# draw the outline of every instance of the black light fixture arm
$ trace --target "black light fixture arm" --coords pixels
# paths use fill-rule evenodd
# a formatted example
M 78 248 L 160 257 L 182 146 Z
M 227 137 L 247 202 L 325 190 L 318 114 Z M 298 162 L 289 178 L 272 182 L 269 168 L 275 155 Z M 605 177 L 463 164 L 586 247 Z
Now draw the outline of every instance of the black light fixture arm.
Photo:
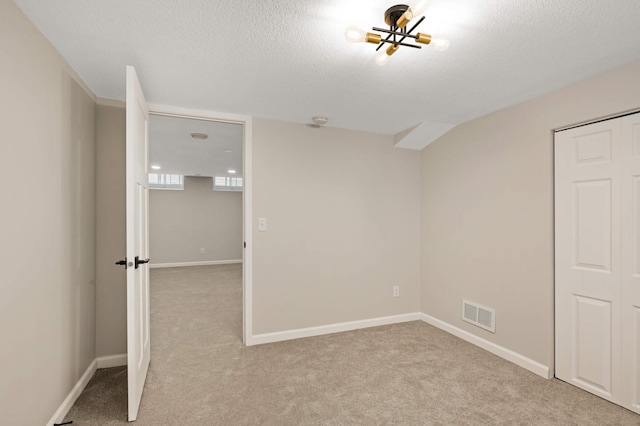
M 425 18 L 425 16 L 422 16 L 410 29 L 408 32 L 408 33 L 412 33 L 415 28 L 420 24 L 422 23 Z
M 376 50 L 377 51 L 386 43 L 392 43 L 394 42 L 389 39 L 393 36 L 393 34 L 389 34 L 383 41 L 382 39 Z M 375 27 L 374 28 L 375 30 Z
M 378 48 L 385 44 L 386 43 L 390 44 L 395 45 L 410 47 L 420 49 L 423 47 L 417 45 L 405 43 L 397 41 L 388 40 L 384 39 L 386 40 L 381 40 L 380 45 Z
M 398 27 L 394 25 L 390 25 L 390 29 L 389 30 L 377 27 L 371 28 L 375 31 L 386 33 L 389 35 L 386 38 L 382 40 L 376 50 L 377 51 L 386 43 L 390 43 L 395 45 L 399 45 L 411 47 L 421 49 L 421 46 L 403 43 L 403 42 L 407 37 L 415 39 L 419 38 L 415 35 L 411 34 L 418 25 L 422 23 L 425 18 L 423 15 L 408 31 L 404 28 L 400 28 L 400 31 L 398 31 Z M 396 36 L 401 36 L 400 40 L 396 41 Z M 390 39 L 393 37 L 393 40 Z

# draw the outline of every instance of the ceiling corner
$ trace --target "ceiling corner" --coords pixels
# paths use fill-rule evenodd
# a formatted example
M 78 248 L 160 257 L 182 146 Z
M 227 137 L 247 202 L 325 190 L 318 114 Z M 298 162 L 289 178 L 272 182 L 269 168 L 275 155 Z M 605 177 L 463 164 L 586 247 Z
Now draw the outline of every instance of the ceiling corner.
M 398 148 L 421 150 L 433 142 L 452 129 L 456 125 L 449 123 L 442 123 L 427 121 L 423 121 L 423 122 L 415 126 L 409 128 L 394 135 L 394 146 Z

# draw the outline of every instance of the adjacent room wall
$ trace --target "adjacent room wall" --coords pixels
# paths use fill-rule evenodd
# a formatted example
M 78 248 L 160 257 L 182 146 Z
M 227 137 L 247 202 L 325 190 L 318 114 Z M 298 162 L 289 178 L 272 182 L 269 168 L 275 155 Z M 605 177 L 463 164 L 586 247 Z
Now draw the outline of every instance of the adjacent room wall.
M 241 260 L 243 239 L 242 192 L 213 191 L 213 181 L 211 177 L 185 177 L 185 190 L 150 190 L 149 201 L 149 217 L 150 255 L 152 264 L 166 264 L 217 261 Z M 205 248 L 205 253 L 201 253 L 201 248 Z
M 253 215 L 255 222 L 261 217 L 267 218 L 268 230 L 260 233 L 255 225 L 253 233 L 253 322 L 254 334 L 282 331 L 415 312 L 419 311 L 420 193 L 420 152 L 394 148 L 392 136 L 330 128 L 317 129 L 299 124 L 253 118 Z M 393 285 L 401 286 L 399 299 L 391 297 Z
M 0 128 L 0 171 L 3 183 L 3 199 L 0 209 L 0 257 L 2 264 L 0 307 L 0 363 L 2 370 L 0 381 L 0 419 L 4 424 L 43 425 L 48 422 L 95 357 L 95 98 L 79 81 L 57 52 L 11 1 L 0 1 L 0 114 L 3 118 Z
M 98 357 L 123 354 L 127 353 L 126 330 L 126 270 L 121 266 L 115 265 L 116 261 L 126 256 L 126 208 L 125 165 L 126 157 L 125 148 L 126 116 L 124 107 L 98 105 L 96 127 L 97 163 L 96 192 L 97 192 L 96 277 L 97 300 L 96 305 L 96 352 Z
M 420 152 L 394 148 L 391 136 L 329 128 L 315 129 L 292 123 L 254 119 L 253 134 L 254 218 L 267 217 L 269 230 L 259 233 L 254 225 L 254 293 L 253 298 L 254 334 L 272 332 L 408 313 L 419 312 L 420 190 Z M 124 210 L 123 173 L 118 169 L 124 166 L 124 109 L 99 106 L 97 130 L 98 156 L 98 277 L 97 340 L 98 356 L 118 354 L 126 351 L 126 323 L 124 274 L 112 264 L 124 249 Z M 152 191 L 151 211 L 158 209 L 153 198 L 171 191 Z M 400 298 L 392 298 L 392 285 L 401 286 Z M 207 193 L 210 187 L 210 180 L 196 179 Z
M 553 228 L 553 148 L 552 129 L 638 108 L 640 104 L 640 61 L 527 102 L 491 114 L 459 126 L 422 151 L 422 312 L 523 355 L 547 366 L 553 367 L 553 313 L 554 309 Z M 496 335 L 461 321 L 461 302 L 464 298 L 496 309 Z

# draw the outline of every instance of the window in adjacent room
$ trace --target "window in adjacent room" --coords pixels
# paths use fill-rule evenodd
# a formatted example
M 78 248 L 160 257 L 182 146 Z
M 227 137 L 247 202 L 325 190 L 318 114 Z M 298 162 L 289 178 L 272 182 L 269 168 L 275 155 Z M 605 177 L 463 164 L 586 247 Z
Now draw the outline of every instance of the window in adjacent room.
M 243 183 L 243 179 L 240 177 L 232 177 L 216 176 L 213 180 L 214 185 L 213 186 L 214 191 L 242 191 Z
M 167 174 L 149 173 L 149 189 L 154 189 L 184 190 L 184 176 L 175 174 Z

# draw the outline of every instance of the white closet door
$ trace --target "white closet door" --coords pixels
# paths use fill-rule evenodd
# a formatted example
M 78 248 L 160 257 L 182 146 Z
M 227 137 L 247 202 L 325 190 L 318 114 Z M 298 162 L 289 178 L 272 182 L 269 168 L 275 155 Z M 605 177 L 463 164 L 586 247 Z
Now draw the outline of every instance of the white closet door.
M 620 120 L 612 120 L 560 132 L 555 135 L 555 173 L 556 333 L 556 377 L 611 401 L 622 404 L 621 361 L 621 244 L 621 187 L 620 183 L 621 163 Z
M 623 386 L 628 396 L 624 405 L 635 412 L 640 413 L 640 113 L 621 118 L 622 154 L 622 298 L 623 302 L 622 325 Z

